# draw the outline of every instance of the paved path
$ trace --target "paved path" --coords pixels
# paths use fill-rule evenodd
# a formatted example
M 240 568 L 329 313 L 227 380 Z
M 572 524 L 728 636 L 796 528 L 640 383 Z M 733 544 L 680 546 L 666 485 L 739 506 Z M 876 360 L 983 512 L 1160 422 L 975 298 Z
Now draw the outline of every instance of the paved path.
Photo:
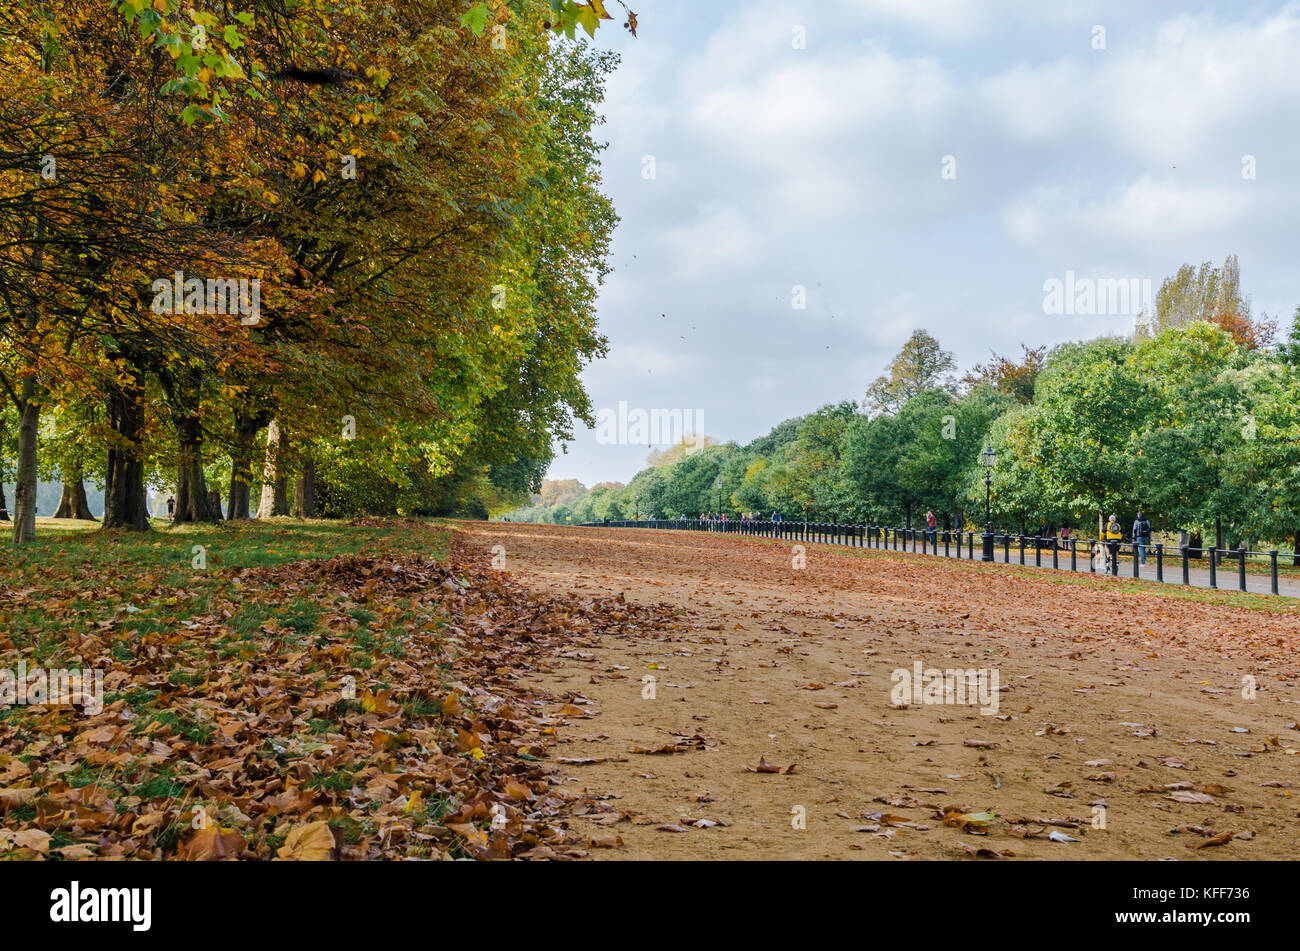
M 1221 560 L 1216 571 L 1216 587 L 1221 590 L 1240 591 L 1237 561 L 1233 559 Z M 1271 580 L 1268 574 L 1258 574 L 1260 565 L 1247 560 L 1246 591 L 1266 595 L 1271 593 Z M 1207 556 L 1199 560 L 1200 568 L 1196 560 L 1189 562 L 1188 581 L 1191 587 L 1210 588 L 1211 582 Z M 1167 584 L 1182 584 L 1181 554 L 1165 552 L 1162 581 Z M 1300 579 L 1283 575 L 1279 579 L 1279 595 L 1300 599 Z M 1027 547 L 1025 554 L 1025 566 L 1050 569 L 1054 568 L 1051 550 L 1043 550 L 1041 554 L 1042 564 L 1036 566 L 1034 549 Z M 1153 549 L 1149 549 L 1147 563 L 1139 566 L 1139 578 L 1150 581 L 1157 581 L 1156 557 Z M 1133 578 L 1131 557 L 1121 555 L 1119 573 L 1115 580 Z M 1090 571 L 1089 553 L 1080 547 L 1077 557 L 1077 569 L 1084 574 Z M 1071 571 L 1069 551 L 1058 551 L 1056 570 Z M 1011 564 L 1019 566 L 1019 550 L 1013 538 L 1010 554 Z M 995 563 L 1004 564 L 1004 551 L 1000 543 L 995 548 Z M 980 559 L 980 544 L 977 537 L 975 555 L 976 559 Z M 942 557 L 942 536 L 940 536 L 940 557 Z
M 1269 595 L 1271 591 L 1271 582 L 1265 563 L 1247 561 L 1246 588 L 1248 592 Z M 1225 591 L 1240 591 L 1237 563 L 1232 557 L 1221 561 L 1216 572 L 1216 588 Z M 1190 561 L 1188 580 L 1190 587 L 1211 588 L 1208 556 L 1197 561 Z M 1163 582 L 1167 584 L 1182 584 L 1181 556 L 1177 551 L 1165 550 Z M 1279 579 L 1279 595 L 1292 598 L 1300 598 L 1300 577 L 1281 575 Z M 1053 569 L 1052 552 L 1044 548 L 1041 555 L 1041 565 L 1035 565 L 1035 551 L 1028 545 L 1025 552 L 1025 566 Z M 1157 581 L 1155 550 L 1150 548 L 1147 564 L 1139 566 L 1139 578 L 1150 581 Z M 1077 568 L 1080 573 L 1090 572 L 1089 551 L 1080 543 L 1077 557 Z M 1116 581 L 1133 578 L 1131 559 L 1122 552 L 1119 573 Z M 1069 551 L 1058 551 L 1057 570 L 1071 571 Z M 1011 565 L 1020 566 L 1020 555 L 1017 540 L 1013 537 L 1009 554 Z M 949 555 L 943 556 L 943 535 L 939 533 L 939 557 L 957 558 L 955 541 L 950 544 Z M 995 550 L 995 563 L 1004 564 L 1004 549 L 999 535 Z M 905 543 L 899 538 L 897 552 L 913 553 L 911 539 Z M 817 536 L 815 540 L 810 536 L 809 541 L 819 544 L 835 544 L 827 537 Z M 977 535 L 975 542 L 975 560 L 980 559 L 980 541 Z M 966 561 L 969 544 L 966 540 L 960 558 Z M 917 555 L 921 554 L 919 538 L 914 549 Z M 792 545 L 800 542 L 796 539 L 786 538 Z M 888 550 L 895 550 L 891 536 Z M 932 550 L 927 550 L 927 556 L 934 557 Z

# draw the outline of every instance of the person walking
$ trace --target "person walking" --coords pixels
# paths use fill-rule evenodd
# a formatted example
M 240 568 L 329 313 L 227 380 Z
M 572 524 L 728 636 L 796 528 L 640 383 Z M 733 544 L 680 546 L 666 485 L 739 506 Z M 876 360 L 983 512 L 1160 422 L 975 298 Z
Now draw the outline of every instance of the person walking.
M 932 510 L 928 510 L 925 517 L 927 526 L 927 535 L 933 547 L 937 549 L 937 519 L 935 514 Z
M 1138 511 L 1132 530 L 1133 539 L 1141 564 L 1146 565 L 1146 551 L 1149 546 L 1152 533 L 1151 524 L 1142 511 Z
M 1114 574 L 1117 570 L 1119 550 L 1123 535 L 1117 516 L 1112 514 L 1109 519 L 1103 535 L 1108 553 L 1107 570 Z

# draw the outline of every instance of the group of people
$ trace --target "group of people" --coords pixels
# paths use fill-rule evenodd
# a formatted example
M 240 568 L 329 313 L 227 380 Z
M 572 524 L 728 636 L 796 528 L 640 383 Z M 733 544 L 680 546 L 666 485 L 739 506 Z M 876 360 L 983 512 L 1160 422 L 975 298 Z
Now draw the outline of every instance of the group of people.
M 779 512 L 773 511 L 769 517 L 760 512 L 742 512 L 738 520 L 743 524 L 768 521 L 779 524 L 783 519 Z M 737 519 L 729 519 L 728 515 L 724 513 L 709 512 L 699 514 L 698 521 L 720 526 Z M 680 519 L 685 520 L 686 516 L 682 515 Z
M 1146 564 L 1146 550 L 1151 545 L 1152 531 L 1151 524 L 1143 512 L 1139 510 L 1132 525 L 1131 538 L 1135 548 L 1135 552 L 1141 564 Z M 1120 545 L 1124 537 L 1117 515 L 1111 514 L 1103 534 L 1109 554 L 1108 568 L 1117 559 Z
M 1141 564 L 1146 565 L 1147 551 L 1151 544 L 1152 525 L 1143 512 L 1139 510 L 1133 523 L 1130 536 Z M 1116 562 L 1124 535 L 1117 515 L 1111 514 L 1102 535 L 1107 555 L 1107 570 Z M 1037 537 L 1048 541 L 1052 548 L 1067 547 L 1073 536 L 1073 528 L 1065 522 L 1058 529 L 1053 523 L 1044 523 L 1040 528 Z M 926 533 L 932 543 L 937 544 L 937 517 L 933 511 L 926 511 Z

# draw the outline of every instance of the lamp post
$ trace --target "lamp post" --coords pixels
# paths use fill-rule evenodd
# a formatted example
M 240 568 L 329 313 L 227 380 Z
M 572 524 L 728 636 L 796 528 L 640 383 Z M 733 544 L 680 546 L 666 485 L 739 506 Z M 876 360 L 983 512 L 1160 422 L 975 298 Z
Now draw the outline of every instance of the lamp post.
M 720 475 L 715 480 L 714 487 L 718 494 L 717 516 L 720 518 L 722 514 L 721 489 L 722 485 L 722 479 Z
M 983 544 L 982 561 L 991 563 L 994 559 L 994 538 L 991 519 L 991 476 L 996 459 L 996 455 L 992 447 L 987 447 L 980 456 L 980 461 L 985 469 L 986 497 L 986 524 L 982 540 Z

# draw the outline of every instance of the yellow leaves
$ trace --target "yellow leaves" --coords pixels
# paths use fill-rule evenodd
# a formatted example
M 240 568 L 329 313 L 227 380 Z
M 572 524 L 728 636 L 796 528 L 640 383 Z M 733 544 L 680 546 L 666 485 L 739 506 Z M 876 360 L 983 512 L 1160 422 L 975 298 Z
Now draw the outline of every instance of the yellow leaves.
M 326 177 L 323 171 L 317 169 L 312 177 L 313 183 L 318 184 L 324 181 Z
M 367 688 L 361 700 L 362 709 L 366 712 L 371 712 L 383 715 L 388 715 L 398 712 L 399 707 L 391 701 L 391 689 L 381 689 L 378 694 L 374 694 Z
M 17 831 L 6 829 L 0 829 L 0 855 L 12 849 L 29 849 L 36 853 L 43 854 L 48 853 L 50 838 L 50 834 L 38 829 L 29 829 Z
M 138 836 L 150 833 L 166 823 L 168 817 L 166 813 L 159 812 L 140 816 L 132 823 L 131 836 Z
M 327 822 L 318 821 L 309 824 L 295 827 L 288 834 L 284 845 L 277 852 L 278 857 L 285 860 L 300 861 L 327 861 L 334 858 L 335 842 L 333 834 Z

